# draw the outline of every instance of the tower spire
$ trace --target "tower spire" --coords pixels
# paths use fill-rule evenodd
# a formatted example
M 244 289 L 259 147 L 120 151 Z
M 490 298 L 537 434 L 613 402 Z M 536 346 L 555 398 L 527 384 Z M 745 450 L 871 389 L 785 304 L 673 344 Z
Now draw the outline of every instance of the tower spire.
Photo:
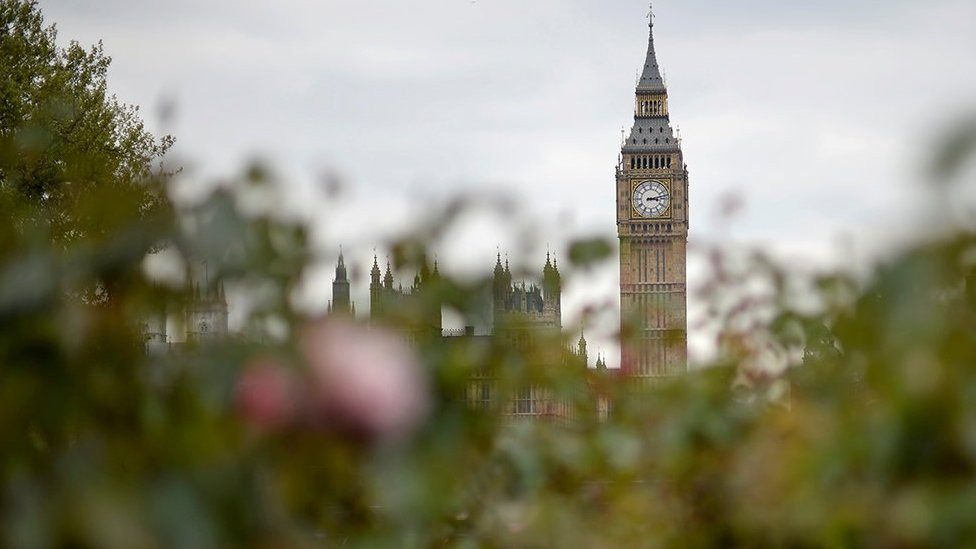
M 350 285 L 341 245 L 335 272 L 335 277 L 333 281 L 333 294 L 332 298 L 333 304 L 333 312 L 346 313 L 350 312 Z
M 384 288 L 392 290 L 393 286 L 393 277 L 389 257 L 387 257 L 386 262 L 386 268 L 384 276 L 383 281 Z
M 335 272 L 335 281 L 348 281 L 346 267 L 344 261 L 344 257 L 341 245 L 337 264 Z
M 635 97 L 634 123 L 629 136 L 625 138 L 622 149 L 623 162 L 629 164 L 631 169 L 661 169 L 662 157 L 644 156 L 629 156 L 629 153 L 639 153 L 658 152 L 673 153 L 678 147 L 678 142 L 671 127 L 666 82 L 657 60 L 654 40 L 652 12 L 649 15 L 648 44 L 643 68 L 636 87 Z M 671 168 L 665 156 L 663 168 Z
M 378 258 L 374 250 L 374 261 L 370 272 L 371 288 L 379 288 L 380 284 L 381 276 L 381 272 L 378 263 Z
M 648 13 L 649 25 L 649 38 L 647 51 L 644 66 L 640 77 L 638 81 L 637 88 L 638 92 L 663 92 L 666 90 L 663 78 L 657 61 L 654 43 L 653 26 L 654 17 L 653 14 L 653 7 L 651 6 Z

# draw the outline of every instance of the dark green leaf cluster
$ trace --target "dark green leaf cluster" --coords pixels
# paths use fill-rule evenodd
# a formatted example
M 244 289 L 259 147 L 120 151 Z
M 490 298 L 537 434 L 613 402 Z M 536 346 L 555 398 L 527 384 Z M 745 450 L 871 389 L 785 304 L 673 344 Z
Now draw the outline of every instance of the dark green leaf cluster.
M 25 206 L 21 230 L 33 230 L 40 226 L 56 240 L 64 244 L 105 237 L 111 220 L 105 220 L 99 206 L 119 193 L 138 193 L 135 213 L 145 214 L 163 207 L 163 197 L 150 181 L 161 173 L 161 158 L 174 142 L 169 135 L 158 140 L 146 130 L 136 107 L 122 104 L 107 91 L 106 76 L 111 59 L 105 55 L 100 44 L 87 49 L 72 41 L 65 49 L 57 46 L 55 26 L 46 26 L 35 1 L 3 0 L 0 6 L 0 144 L 0 198 Z

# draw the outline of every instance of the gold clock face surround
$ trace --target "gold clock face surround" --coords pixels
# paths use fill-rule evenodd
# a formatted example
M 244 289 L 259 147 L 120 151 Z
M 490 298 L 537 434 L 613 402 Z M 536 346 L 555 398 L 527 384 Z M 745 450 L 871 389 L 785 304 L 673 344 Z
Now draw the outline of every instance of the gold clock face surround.
M 670 217 L 672 200 L 671 196 L 670 181 L 655 179 L 647 179 L 643 180 L 635 180 L 632 184 L 632 203 L 635 216 L 639 218 L 665 218 Z

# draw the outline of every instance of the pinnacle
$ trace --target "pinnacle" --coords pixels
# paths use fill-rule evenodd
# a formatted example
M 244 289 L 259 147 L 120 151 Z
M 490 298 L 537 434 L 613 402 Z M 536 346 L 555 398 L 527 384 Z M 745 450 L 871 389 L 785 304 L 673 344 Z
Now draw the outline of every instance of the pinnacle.
M 637 91 L 642 92 L 665 92 L 666 88 L 664 82 L 656 57 L 653 33 L 653 11 L 651 11 L 649 27 L 649 36 L 648 47 L 643 69 L 638 82 Z
M 344 258 L 340 245 L 340 251 L 335 271 L 335 282 L 344 282 L 348 280 L 346 267 L 344 263 Z

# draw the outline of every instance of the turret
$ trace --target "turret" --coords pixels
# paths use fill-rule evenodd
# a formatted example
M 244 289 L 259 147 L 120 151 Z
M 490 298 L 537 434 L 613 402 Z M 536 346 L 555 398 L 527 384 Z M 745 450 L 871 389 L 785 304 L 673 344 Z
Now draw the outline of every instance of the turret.
M 557 324 L 561 324 L 561 278 L 555 265 L 554 260 L 547 251 L 546 263 L 543 269 L 543 287 L 544 309 L 547 314 L 553 315 Z
M 577 344 L 577 354 L 580 358 L 584 366 L 588 366 L 587 343 L 585 339 L 585 335 L 581 332 L 581 334 Z
M 393 277 L 389 260 L 387 260 L 385 273 L 383 280 L 383 285 L 384 289 L 393 291 Z
M 378 263 L 378 258 L 374 253 L 374 262 L 370 272 L 370 318 L 374 319 L 378 318 L 381 306 L 381 294 L 382 290 L 381 277 L 381 272 Z
M 381 284 L 381 272 L 378 265 L 378 258 L 374 253 L 374 262 L 371 269 L 370 273 L 371 281 L 371 288 L 379 288 Z
M 546 300 L 558 301 L 561 293 L 561 278 L 555 265 L 548 252 L 547 253 L 546 263 L 543 269 L 543 287 Z
M 208 266 L 204 263 L 201 269 L 188 269 L 188 274 L 191 279 L 189 283 L 191 287 L 190 297 L 183 312 L 183 322 L 185 329 L 185 335 L 188 340 L 199 340 L 215 338 L 226 334 L 228 329 L 228 309 L 223 281 L 218 278 L 215 282 L 210 279 Z
M 348 279 L 347 272 L 342 251 L 340 250 L 333 283 L 332 312 L 336 314 L 351 314 L 350 291 L 350 283 Z
M 494 304 L 496 308 L 503 306 L 506 295 L 505 271 L 502 265 L 501 260 L 500 251 L 497 256 L 496 264 L 494 268 L 492 283 L 493 295 Z

